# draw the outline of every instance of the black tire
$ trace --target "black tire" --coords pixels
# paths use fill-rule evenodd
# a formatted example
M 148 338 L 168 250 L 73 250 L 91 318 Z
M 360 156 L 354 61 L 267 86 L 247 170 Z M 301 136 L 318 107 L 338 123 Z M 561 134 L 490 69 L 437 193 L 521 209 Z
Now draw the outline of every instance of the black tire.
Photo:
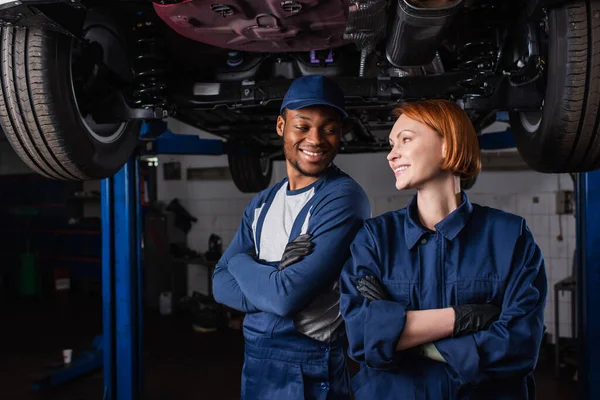
M 600 17 L 600 4 L 596 1 L 576 0 L 548 10 L 548 35 L 547 86 L 543 109 L 540 114 L 531 113 L 527 114 L 512 112 L 509 118 L 517 147 L 525 162 L 536 171 L 549 173 L 584 172 L 600 168 L 600 148 L 598 111 L 600 104 Z
M 254 193 L 259 192 L 267 188 L 271 182 L 272 170 L 272 160 L 253 153 L 244 153 L 236 151 L 230 151 L 228 155 L 229 166 L 232 178 L 237 188 L 244 193 Z
M 96 134 L 101 130 L 89 128 L 80 115 L 72 84 L 71 73 L 71 55 L 73 39 L 58 33 L 29 28 L 2 27 L 0 43 L 0 91 L 0 124 L 15 151 L 30 168 L 46 177 L 64 180 L 82 180 L 106 178 L 118 171 L 131 155 L 136 145 L 140 126 L 140 122 L 116 124 L 112 136 L 110 130 L 103 136 Z M 106 31 L 116 35 L 113 28 L 105 27 Z

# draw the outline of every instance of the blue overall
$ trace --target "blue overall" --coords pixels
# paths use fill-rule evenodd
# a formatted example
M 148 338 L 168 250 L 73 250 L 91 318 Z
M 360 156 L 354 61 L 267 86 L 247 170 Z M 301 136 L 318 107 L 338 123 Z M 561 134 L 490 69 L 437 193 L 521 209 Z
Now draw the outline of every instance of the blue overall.
M 292 240 L 300 234 L 308 220 L 307 233 L 311 234 L 314 245 L 313 252 L 300 261 L 280 271 L 277 263 L 268 263 L 260 259 L 260 238 L 266 214 L 278 190 L 287 184 L 287 179 L 257 195 L 246 208 L 239 230 L 219 261 L 213 276 L 213 293 L 217 302 L 246 313 L 243 329 L 245 340 L 245 360 L 242 372 L 242 399 L 349 399 L 350 393 L 349 379 L 343 351 L 344 323 L 340 325 L 341 331 L 325 342 L 300 334 L 294 323 L 294 316 L 305 308 L 323 291 L 337 282 L 344 263 L 350 255 L 350 243 L 366 219 L 370 217 L 370 207 L 368 197 L 356 182 L 333 165 L 327 173 L 311 186 L 316 191 L 295 220 L 287 241 Z
M 491 208 L 471 204 L 463 191 L 463 202 L 456 210 L 436 225 L 436 231 L 427 230 L 419 223 L 415 196 L 408 207 L 367 221 L 351 246 L 351 257 L 344 267 L 341 277 L 341 311 L 345 321 L 349 343 L 349 355 L 360 364 L 360 370 L 351 380 L 356 399 L 464 399 L 507 400 L 534 399 L 535 391 L 532 373 L 536 364 L 544 329 L 543 317 L 547 290 L 545 267 L 541 252 L 523 218 Z M 433 343 L 448 363 L 423 358 L 415 348 L 399 352 L 395 350 L 405 324 L 407 311 L 443 308 L 459 304 L 479 304 L 492 303 L 502 308 L 501 316 L 487 330 L 454 338 L 446 338 Z M 357 278 L 373 274 L 383 283 L 394 300 L 367 302 L 355 288 Z

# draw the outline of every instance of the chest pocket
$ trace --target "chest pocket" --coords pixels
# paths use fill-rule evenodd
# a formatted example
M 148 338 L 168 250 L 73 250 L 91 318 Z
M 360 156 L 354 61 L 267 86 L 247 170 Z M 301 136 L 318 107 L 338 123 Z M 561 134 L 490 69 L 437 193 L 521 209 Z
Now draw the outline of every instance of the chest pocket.
M 478 304 L 493 303 L 497 305 L 501 305 L 504 291 L 504 282 L 499 279 L 482 278 L 466 278 L 458 281 L 457 284 L 457 288 L 458 304 Z
M 405 304 L 406 307 L 411 304 L 410 297 L 410 281 L 404 280 L 383 280 L 383 284 L 386 289 L 388 293 L 392 298 L 394 302 Z

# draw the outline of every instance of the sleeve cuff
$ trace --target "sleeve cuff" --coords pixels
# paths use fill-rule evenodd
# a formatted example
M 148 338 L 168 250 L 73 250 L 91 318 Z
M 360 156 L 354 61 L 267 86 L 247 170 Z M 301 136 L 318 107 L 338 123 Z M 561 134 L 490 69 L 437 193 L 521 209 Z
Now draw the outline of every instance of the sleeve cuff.
M 406 321 L 406 311 L 405 304 L 381 300 L 369 303 L 366 314 L 364 330 L 364 341 L 365 361 L 368 366 L 373 368 L 386 369 L 394 366 L 396 359 L 396 347 L 404 328 Z
M 462 384 L 477 384 L 486 379 L 481 371 L 479 351 L 473 334 L 467 335 L 455 338 L 448 338 L 437 341 L 434 343 L 438 350 L 447 362 L 457 374 Z

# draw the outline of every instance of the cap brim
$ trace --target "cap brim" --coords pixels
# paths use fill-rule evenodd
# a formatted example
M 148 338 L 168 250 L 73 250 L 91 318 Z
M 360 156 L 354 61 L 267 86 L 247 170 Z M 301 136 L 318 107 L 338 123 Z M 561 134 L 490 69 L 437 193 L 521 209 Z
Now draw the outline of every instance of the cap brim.
M 298 110 L 307 107 L 320 105 L 323 106 L 328 106 L 333 108 L 339 111 L 342 115 L 344 119 L 348 117 L 348 113 L 342 108 L 338 106 L 328 102 L 324 101 L 321 99 L 305 99 L 300 101 L 291 102 L 287 104 L 283 107 L 291 110 Z

